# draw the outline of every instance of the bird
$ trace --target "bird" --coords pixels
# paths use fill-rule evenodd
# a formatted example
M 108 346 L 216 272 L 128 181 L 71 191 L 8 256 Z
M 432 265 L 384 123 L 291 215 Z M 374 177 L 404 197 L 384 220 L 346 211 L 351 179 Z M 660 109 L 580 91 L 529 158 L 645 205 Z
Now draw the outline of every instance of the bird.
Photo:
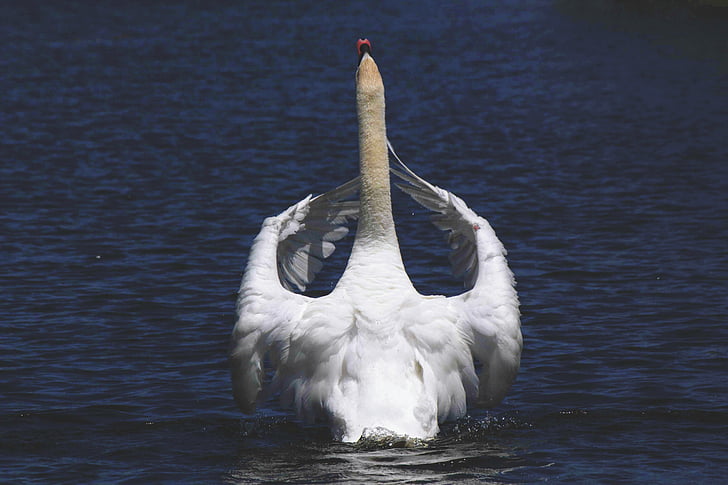
M 507 264 L 505 248 L 486 219 L 475 214 L 459 197 L 424 180 L 407 167 L 396 154 L 386 135 L 384 85 L 368 39 L 357 41 L 359 61 L 355 75 L 360 175 L 328 192 L 304 198 L 276 216 L 266 218 L 252 244 L 237 299 L 237 319 L 231 336 L 230 363 L 234 398 L 243 413 L 252 414 L 260 401 L 276 395 L 306 423 L 327 423 L 334 440 L 356 442 L 376 431 L 421 440 L 434 439 L 441 423 L 465 416 L 469 404 L 489 408 L 501 403 L 519 370 L 522 345 L 519 304 L 514 275 Z M 432 223 L 447 233 L 453 272 L 464 279 L 464 291 L 456 296 L 422 295 L 416 290 L 406 272 L 401 255 L 392 210 L 390 173 L 399 180 L 397 186 L 432 213 Z M 303 294 L 355 220 L 358 226 L 345 270 L 330 293 L 315 298 Z

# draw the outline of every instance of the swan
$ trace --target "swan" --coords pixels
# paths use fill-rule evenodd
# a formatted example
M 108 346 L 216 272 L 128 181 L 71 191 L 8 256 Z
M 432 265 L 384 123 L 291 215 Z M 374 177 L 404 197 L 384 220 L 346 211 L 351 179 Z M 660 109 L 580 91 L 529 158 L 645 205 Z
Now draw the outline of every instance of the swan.
M 232 332 L 230 358 L 234 398 L 244 413 L 253 413 L 261 395 L 275 393 L 306 422 L 326 420 L 336 441 L 354 442 L 374 430 L 417 439 L 432 439 L 439 431 L 439 422 L 464 416 L 469 403 L 492 407 L 502 400 L 519 370 L 522 342 L 519 307 L 514 277 L 507 264 L 505 249 L 488 222 L 470 209 L 459 197 L 424 180 L 407 167 L 394 152 L 386 137 L 384 86 L 368 40 L 359 40 L 357 47 L 360 57 L 355 79 L 360 157 L 360 176 L 322 195 L 307 197 L 277 215 L 266 219 L 251 248 L 237 300 L 237 321 Z M 402 181 L 398 186 L 424 207 L 434 212 L 433 223 L 449 233 L 453 273 L 464 277 L 466 292 L 453 297 L 421 295 L 416 291 L 405 270 L 400 253 L 391 206 L 389 150 L 394 157 L 392 173 Z M 348 264 L 332 292 L 316 299 L 293 291 L 306 289 L 348 230 L 345 223 L 358 219 L 358 225 Z M 267 373 L 264 364 L 266 354 L 275 370 Z M 480 363 L 479 378 L 474 360 Z M 348 200 L 358 192 L 358 200 Z

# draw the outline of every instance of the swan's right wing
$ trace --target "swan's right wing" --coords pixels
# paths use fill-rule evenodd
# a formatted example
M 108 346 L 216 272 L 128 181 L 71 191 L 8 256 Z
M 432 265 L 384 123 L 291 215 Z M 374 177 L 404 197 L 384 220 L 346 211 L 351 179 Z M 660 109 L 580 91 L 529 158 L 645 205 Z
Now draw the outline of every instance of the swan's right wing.
M 290 207 L 277 216 L 267 218 L 253 243 L 239 293 L 237 309 L 238 317 L 231 339 L 231 365 L 234 396 L 243 412 L 253 412 L 264 381 L 263 357 L 269 351 L 272 364 L 276 369 L 287 361 L 291 334 L 311 298 L 289 291 L 293 286 L 303 291 L 322 268 L 324 259 L 331 255 L 335 248 L 333 243 L 349 233 L 345 223 L 358 217 L 359 200 L 345 200 L 358 190 L 360 181 L 356 178 L 331 191 L 313 198 L 309 196 Z
M 476 229 L 489 224 L 468 207 L 465 202 L 453 193 L 431 184 L 416 174 L 404 164 L 394 151 L 393 147 L 388 142 L 390 150 L 399 166 L 390 170 L 405 183 L 397 183 L 397 187 L 409 195 L 418 203 L 435 213 L 430 219 L 437 228 L 448 232 L 448 242 L 452 250 L 449 256 L 454 276 L 463 278 L 465 288 L 470 289 L 474 287 L 478 274 L 479 264 Z M 504 254 L 505 251 L 496 237 L 497 244 L 494 250 Z
M 434 224 L 440 229 L 449 231 L 449 240 L 452 250 L 450 257 L 454 274 L 464 276 L 467 292 L 447 299 L 456 313 L 458 326 L 470 345 L 471 353 L 481 362 L 478 397 L 479 402 L 488 407 L 496 406 L 506 394 L 519 369 L 522 344 L 518 298 L 514 287 L 515 279 L 507 264 L 505 249 L 487 220 L 479 216 L 454 194 L 431 184 L 414 173 L 399 159 L 390 145 L 390 149 L 402 170 L 392 169 L 393 173 L 407 183 L 397 185 L 420 204 L 436 213 L 432 218 Z

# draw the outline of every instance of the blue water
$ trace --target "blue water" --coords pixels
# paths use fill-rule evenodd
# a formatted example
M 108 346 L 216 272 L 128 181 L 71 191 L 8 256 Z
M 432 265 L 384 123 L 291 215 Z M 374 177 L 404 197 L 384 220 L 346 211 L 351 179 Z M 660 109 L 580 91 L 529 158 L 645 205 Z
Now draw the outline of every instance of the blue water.
M 255 483 L 469 483 L 601 482 L 718 483 L 728 474 L 728 95 L 728 13 L 720 9 L 680 7 L 679 2 L 535 1 L 503 2 L 224 2 L 202 3 L 2 2 L 0 10 L 0 473 L 0 482 Z M 262 221 L 308 194 L 328 190 L 357 173 L 357 151 L 353 80 L 356 37 L 369 36 L 386 85 L 389 136 L 402 158 L 425 178 L 458 194 L 493 225 L 506 247 L 518 281 L 525 344 L 520 374 L 505 402 L 492 413 L 472 408 L 468 418 L 447 425 L 431 446 L 412 449 L 371 449 L 332 442 L 325 428 L 301 426 L 289 412 L 271 401 L 254 416 L 241 416 L 233 403 L 226 360 L 237 289 L 250 244 Z M 456 294 L 460 284 L 449 276 L 446 244 L 423 212 L 397 194 L 395 214 L 407 269 L 421 292 Z M 326 292 L 345 262 L 345 243 L 312 293 Z

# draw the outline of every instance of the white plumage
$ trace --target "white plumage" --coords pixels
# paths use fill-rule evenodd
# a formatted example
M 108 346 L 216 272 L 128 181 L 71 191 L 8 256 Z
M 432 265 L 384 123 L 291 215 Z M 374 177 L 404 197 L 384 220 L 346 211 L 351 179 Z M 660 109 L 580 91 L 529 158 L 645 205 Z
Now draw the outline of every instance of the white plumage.
M 394 434 L 430 439 L 439 431 L 438 422 L 463 416 L 469 403 L 492 407 L 501 401 L 518 372 L 522 343 L 515 281 L 505 259 L 506 252 L 488 222 L 468 208 L 460 198 L 421 179 L 394 155 L 396 167 L 390 171 L 402 181 L 398 186 L 426 208 L 434 211 L 433 222 L 438 228 L 449 231 L 453 272 L 465 278 L 466 292 L 454 297 L 420 295 L 404 272 L 391 211 L 388 148 L 384 118 L 384 89 L 378 69 L 369 53 L 369 43 L 360 41 L 362 55 L 357 73 L 357 103 L 359 124 L 360 176 L 325 194 L 307 197 L 278 215 L 266 219 L 254 242 L 239 293 L 237 322 L 233 330 L 231 357 L 234 398 L 244 412 L 253 412 L 264 383 L 264 357 L 267 352 L 275 371 L 268 390 L 277 394 L 305 420 L 326 419 L 336 439 L 356 442 L 366 429 L 384 428 Z M 293 292 L 293 288 L 303 291 L 321 269 L 324 261 L 335 249 L 334 242 L 347 235 L 346 221 L 358 219 L 357 234 L 346 269 L 332 293 L 316 299 Z M 479 379 L 475 372 L 474 357 L 482 364 Z M 358 200 L 347 200 L 359 192 Z

